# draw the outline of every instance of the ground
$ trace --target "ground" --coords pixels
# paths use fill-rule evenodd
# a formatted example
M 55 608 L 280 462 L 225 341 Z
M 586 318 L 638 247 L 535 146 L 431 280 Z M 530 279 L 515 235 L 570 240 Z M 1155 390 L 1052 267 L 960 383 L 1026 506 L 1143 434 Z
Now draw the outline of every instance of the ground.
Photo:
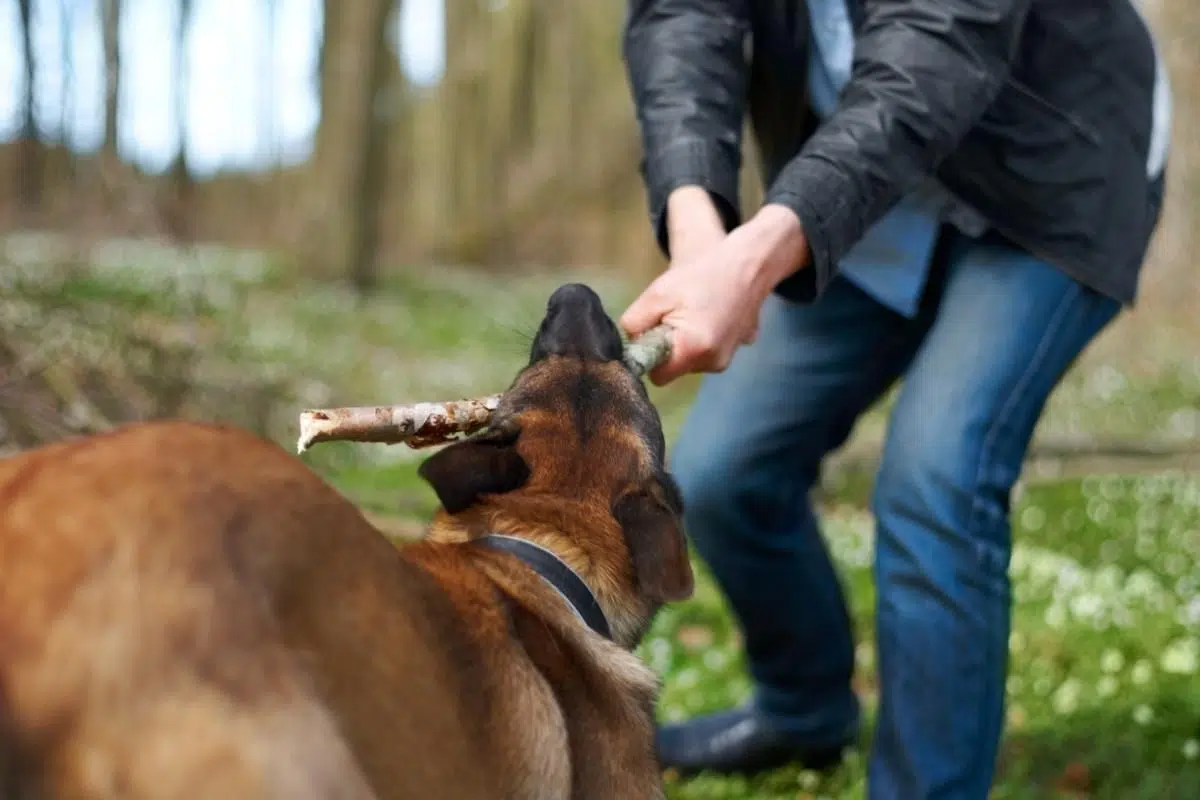
M 1195 796 L 1200 778 L 1200 512 L 1200 478 L 1149 464 L 1132 473 L 1024 481 L 1015 503 L 1014 620 L 1007 722 L 995 798 L 1181 798 Z M 447 268 L 389 280 L 380 297 L 360 307 L 342 290 L 291 281 L 269 265 L 195 257 L 180 280 L 145 291 L 151 269 L 108 269 L 101 291 L 94 277 L 68 277 L 66 287 L 97 302 L 136 302 L 138 312 L 169 316 L 184 308 L 242 359 L 242 370 L 289 376 L 295 385 L 274 435 L 285 447 L 294 444 L 294 416 L 303 407 L 443 399 L 502 390 L 526 356 L 528 340 L 550 291 L 565 280 L 584 279 L 597 288 L 614 314 L 632 297 L 637 284 L 609 274 L 485 275 Z M 1200 385 L 1191 348 L 1170 339 L 1146 354 L 1122 353 L 1120 328 L 1077 366 L 1054 397 L 1039 434 L 1195 437 Z M 639 651 L 665 681 L 659 712 L 666 720 L 726 707 L 745 698 L 748 688 L 734 626 L 716 588 L 699 562 L 695 598 L 666 609 Z M 390 529 L 411 534 L 434 507 L 434 496 L 414 475 L 424 452 L 394 447 L 337 443 L 317 446 L 302 458 Z M 825 492 L 825 532 L 846 579 L 861 637 L 857 686 L 869 710 L 874 708 L 871 560 L 872 523 L 864 504 L 870 473 L 837 483 Z M 708 798 L 863 798 L 865 749 L 828 777 L 787 769 L 753 780 L 707 777 L 669 782 L 673 800 Z M 696 382 L 687 379 L 667 389 L 652 389 L 671 440 L 677 432 Z M 861 426 L 859 441 L 879 432 L 886 402 Z M 124 251 L 114 262 L 148 261 Z M 191 291 L 206 298 L 202 306 L 185 302 Z

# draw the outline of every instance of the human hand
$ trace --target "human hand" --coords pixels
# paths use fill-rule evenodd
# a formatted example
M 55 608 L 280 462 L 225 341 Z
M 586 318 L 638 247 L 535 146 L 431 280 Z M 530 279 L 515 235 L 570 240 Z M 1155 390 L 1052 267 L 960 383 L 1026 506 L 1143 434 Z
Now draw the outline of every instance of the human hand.
M 671 357 L 648 375 L 651 381 L 660 387 L 689 372 L 719 372 L 725 370 L 737 348 L 752 341 L 756 335 L 759 309 L 779 281 L 803 265 L 808 251 L 798 217 L 788 208 L 768 204 L 748 222 L 716 241 L 706 240 L 703 247 L 691 247 L 683 254 L 673 245 L 671 266 L 646 288 L 621 316 L 620 325 L 631 338 L 657 325 L 666 323 L 672 330 Z

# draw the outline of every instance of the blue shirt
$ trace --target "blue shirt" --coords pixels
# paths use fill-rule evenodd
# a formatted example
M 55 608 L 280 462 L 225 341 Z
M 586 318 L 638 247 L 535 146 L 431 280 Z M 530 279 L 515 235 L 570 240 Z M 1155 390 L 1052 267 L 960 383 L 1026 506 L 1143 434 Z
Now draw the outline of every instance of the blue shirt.
M 970 235 L 980 235 L 986 228 L 986 223 L 972 210 L 957 203 L 931 178 L 916 191 L 905 197 L 886 215 L 875 223 L 839 263 L 840 272 L 881 303 L 910 318 L 916 313 L 942 220 L 947 218 Z M 849 81 L 854 45 L 854 32 L 846 3 L 862 0 L 807 0 L 811 22 L 809 80 L 810 101 L 815 112 L 823 119 L 836 109 L 839 91 Z

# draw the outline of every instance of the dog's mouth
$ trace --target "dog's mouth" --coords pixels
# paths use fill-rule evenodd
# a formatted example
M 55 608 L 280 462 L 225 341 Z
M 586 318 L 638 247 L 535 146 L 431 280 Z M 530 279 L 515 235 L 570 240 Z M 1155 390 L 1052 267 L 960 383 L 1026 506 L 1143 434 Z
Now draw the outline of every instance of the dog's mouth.
M 546 311 L 531 348 L 530 364 L 534 364 L 550 356 L 563 356 L 597 362 L 620 361 L 623 355 L 624 345 L 618 328 L 606 311 L 600 298 L 594 290 L 584 284 L 572 283 L 558 288 L 548 300 Z

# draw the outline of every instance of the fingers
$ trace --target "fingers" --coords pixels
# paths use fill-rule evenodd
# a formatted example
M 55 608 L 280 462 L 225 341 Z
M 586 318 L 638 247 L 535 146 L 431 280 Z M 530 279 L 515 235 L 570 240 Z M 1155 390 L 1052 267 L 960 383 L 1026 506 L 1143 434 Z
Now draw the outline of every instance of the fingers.
M 744 333 L 741 340 L 741 345 L 749 345 L 754 344 L 758 337 L 759 329 L 759 315 L 755 314 L 750 324 Z
M 677 350 L 673 349 L 672 354 L 668 361 L 660 365 L 650 372 L 647 376 L 654 385 L 661 387 L 666 385 L 689 371 L 687 360 L 680 357 Z
M 673 266 L 651 283 L 620 317 L 618 324 L 631 339 L 663 323 L 672 328 L 670 355 L 666 362 L 653 369 L 646 377 L 655 385 L 663 386 L 688 373 L 721 372 L 727 367 L 734 353 L 740 346 L 754 342 L 758 331 L 758 304 L 736 295 L 740 287 L 735 280 L 729 287 L 728 270 L 718 269 L 724 265 L 718 260 L 712 263 L 702 262 L 685 269 Z
M 690 328 L 686 327 L 674 327 L 672 332 L 670 357 L 665 362 L 654 369 L 647 376 L 654 385 L 664 386 L 682 375 L 695 370 L 698 363 L 704 356 L 703 347 L 698 345 L 695 334 Z
M 630 338 L 636 337 L 659 324 L 664 316 L 670 309 L 664 294 L 658 290 L 658 281 L 655 281 L 630 305 L 622 315 L 619 321 L 620 326 Z
M 697 372 L 721 372 L 728 366 L 732 353 L 726 351 L 710 332 L 688 327 L 675 327 L 673 331 L 671 356 L 667 361 L 651 372 L 648 376 L 652 383 L 658 386 L 664 386 L 685 374 Z

